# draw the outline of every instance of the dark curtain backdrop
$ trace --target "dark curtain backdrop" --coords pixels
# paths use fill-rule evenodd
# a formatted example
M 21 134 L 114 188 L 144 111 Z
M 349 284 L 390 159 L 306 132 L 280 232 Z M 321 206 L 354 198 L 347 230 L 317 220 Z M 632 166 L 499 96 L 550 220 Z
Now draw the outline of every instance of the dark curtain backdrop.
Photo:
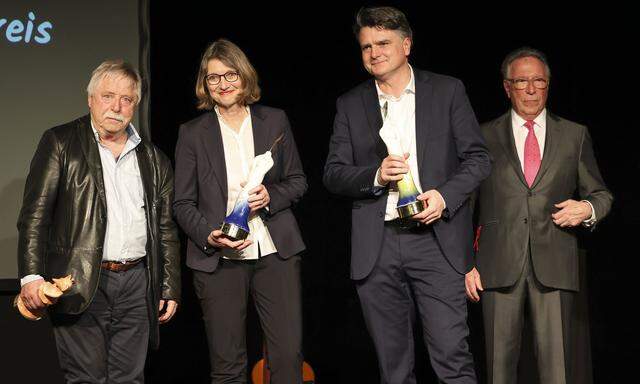
M 358 47 L 351 32 L 352 18 L 362 3 L 343 1 L 338 4 L 301 2 L 286 5 L 255 5 L 242 2 L 152 2 L 150 11 L 151 33 L 151 129 L 154 141 L 172 158 L 180 124 L 201 114 L 195 108 L 194 83 L 201 55 L 208 43 L 222 36 L 231 39 L 243 49 L 257 69 L 264 95 L 260 103 L 285 109 L 288 113 L 309 181 L 309 192 L 295 210 L 308 248 L 303 257 L 304 341 L 305 358 L 315 368 L 319 383 L 372 383 L 377 381 L 377 363 L 349 274 L 349 206 L 346 200 L 329 195 L 320 182 L 338 96 L 368 77 L 361 65 Z M 597 383 L 623 382 L 638 351 L 636 320 L 630 314 L 634 306 L 635 271 L 639 266 L 633 233 L 638 227 L 639 200 L 633 184 L 639 174 L 637 106 L 638 71 L 633 53 L 635 45 L 629 11 L 613 7 L 575 9 L 566 13 L 536 2 L 518 9 L 508 6 L 491 12 L 479 5 L 471 9 L 462 4 L 445 6 L 422 2 L 390 2 L 405 11 L 414 30 L 415 39 L 410 62 L 416 67 L 462 78 L 479 121 L 484 122 L 505 113 L 509 105 L 501 88 L 500 64 L 506 52 L 526 44 L 548 53 L 552 71 L 549 109 L 560 116 L 589 125 L 601 170 L 616 199 L 612 213 L 592 234 L 585 235 L 581 244 L 587 251 L 588 269 L 585 276 L 589 288 L 579 315 L 583 322 L 575 329 L 581 338 L 584 377 L 589 377 L 587 344 L 591 343 L 594 376 Z M 184 268 L 184 299 L 174 322 L 162 328 L 162 349 L 150 357 L 149 376 L 153 383 L 206 383 L 208 374 L 207 348 L 198 303 L 193 292 L 190 272 Z M 484 374 L 484 351 L 479 307 L 470 305 L 471 340 L 480 375 Z M 253 312 L 248 330 L 250 364 L 260 357 L 260 332 Z M 421 383 L 435 383 L 424 349 L 418 345 L 417 372 Z M 584 322 L 586 311 L 590 314 L 591 341 L 588 337 L 589 324 Z

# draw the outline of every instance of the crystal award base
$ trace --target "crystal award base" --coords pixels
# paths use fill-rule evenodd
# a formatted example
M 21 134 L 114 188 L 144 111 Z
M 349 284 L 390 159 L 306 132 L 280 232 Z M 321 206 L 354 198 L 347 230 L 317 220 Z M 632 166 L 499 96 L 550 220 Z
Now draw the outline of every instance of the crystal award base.
M 235 224 L 226 222 L 222 224 L 220 229 L 224 235 L 234 240 L 244 240 L 249 236 L 249 232 L 245 230 L 241 227 Z
M 419 200 L 404 204 L 406 205 L 398 206 L 396 208 L 400 218 L 408 218 L 413 216 L 421 212 L 425 209 L 423 202 Z

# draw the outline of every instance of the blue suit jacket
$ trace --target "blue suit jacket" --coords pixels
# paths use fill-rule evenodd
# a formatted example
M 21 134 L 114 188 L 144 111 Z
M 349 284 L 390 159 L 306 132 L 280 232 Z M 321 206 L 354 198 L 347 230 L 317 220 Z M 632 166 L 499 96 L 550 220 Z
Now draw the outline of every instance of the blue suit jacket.
M 433 224 L 437 239 L 447 259 L 458 272 L 465 273 L 472 268 L 472 233 L 471 212 L 468 202 L 470 196 L 482 180 L 488 176 L 491 169 L 490 158 L 473 111 L 460 80 L 414 68 L 416 92 L 416 145 L 421 186 L 423 191 L 436 188 L 443 197 L 447 206 L 442 218 Z M 324 172 L 324 184 L 331 192 L 353 198 L 351 242 L 351 278 L 364 279 L 372 270 L 381 249 L 385 210 L 388 193 L 377 194 L 373 184 L 376 172 L 381 162 L 388 154 L 385 146 L 378 132 L 383 123 L 374 80 L 370 79 L 338 98 L 336 114 L 329 152 Z

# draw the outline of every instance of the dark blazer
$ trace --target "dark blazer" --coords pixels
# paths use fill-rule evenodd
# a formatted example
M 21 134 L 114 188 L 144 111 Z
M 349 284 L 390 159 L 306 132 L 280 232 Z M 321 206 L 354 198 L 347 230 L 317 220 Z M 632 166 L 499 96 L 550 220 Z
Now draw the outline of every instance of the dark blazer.
M 219 258 L 219 249 L 210 246 L 207 241 L 208 234 L 219 227 L 225 217 L 228 197 L 225 158 L 220 126 L 215 112 L 208 112 L 181 125 L 175 154 L 176 170 L 174 213 L 177 221 L 189 238 L 187 250 L 187 264 L 190 268 L 205 272 L 212 272 L 216 269 Z M 282 140 L 277 144 L 272 153 L 274 165 L 265 176 L 263 182 L 270 195 L 269 210 L 263 209 L 261 214 L 280 256 L 286 258 L 301 252 L 305 247 L 295 218 L 290 208 L 301 199 L 307 187 L 306 180 L 287 116 L 282 110 L 254 104 L 250 106 L 254 145 L 254 151 L 256 155 L 266 152 L 280 135 L 284 135 Z
M 463 85 L 458 79 L 414 69 L 416 96 L 416 145 L 422 190 L 438 189 L 447 205 L 442 218 L 433 224 L 438 241 L 445 255 L 453 267 L 460 273 L 468 272 L 472 266 L 472 239 L 471 212 L 467 203 L 469 195 L 490 172 L 489 156 Z M 351 277 L 356 280 L 366 277 L 373 268 L 381 248 L 386 204 L 388 193 L 377 194 L 373 185 L 376 172 L 382 161 L 388 154 L 384 143 L 379 135 L 382 119 L 374 79 L 370 79 L 338 98 L 336 116 L 324 173 L 324 184 L 331 192 L 353 198 L 351 242 Z
M 69 123 L 47 130 L 43 135 L 31 163 L 29 174 L 26 181 L 22 207 L 18 221 L 19 238 L 18 245 L 18 260 L 20 276 L 39 274 L 46 278 L 72 275 L 76 284 L 50 309 L 57 313 L 78 314 L 90 304 L 98 285 L 107 220 L 106 198 L 99 150 L 91 127 L 90 116 L 86 115 Z M 172 219 L 171 206 L 173 195 L 173 172 L 169 159 L 150 142 L 142 141 L 136 148 L 136 155 L 142 180 L 147 221 L 147 250 L 146 265 L 150 282 L 148 290 L 151 331 L 151 346 L 156 348 L 158 341 L 158 303 L 161 298 L 178 300 L 180 296 L 179 244 L 176 226 Z
M 492 174 L 480 186 L 477 203 L 479 225 L 482 225 L 476 260 L 484 288 L 512 287 L 520 276 L 529 245 L 535 275 L 542 284 L 548 287 L 577 291 L 579 287 L 579 261 L 576 236 L 581 227 L 561 228 L 553 223 L 551 215 L 559 210 L 553 205 L 571 198 L 588 201 L 593 205 L 597 220 L 602 220 L 609 212 L 613 198 L 604 183 L 597 165 L 588 131 L 586 127 L 547 113 L 545 146 L 540 169 L 531 188 L 527 185 L 516 150 L 510 112 L 490 122 L 483 124 L 481 128 L 491 154 L 493 165 Z

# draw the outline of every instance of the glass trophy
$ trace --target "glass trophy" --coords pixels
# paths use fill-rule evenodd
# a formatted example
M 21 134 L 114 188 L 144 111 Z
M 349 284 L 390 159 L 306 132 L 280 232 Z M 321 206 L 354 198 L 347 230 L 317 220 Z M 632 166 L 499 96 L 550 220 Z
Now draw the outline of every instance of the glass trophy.
M 249 191 L 261 184 L 266 173 L 270 170 L 274 163 L 272 157 L 272 152 L 269 150 L 263 154 L 255 157 L 253 160 L 250 172 L 246 183 L 240 192 L 234 204 L 233 210 L 224 220 L 220 229 L 224 235 L 234 240 L 243 240 L 247 238 L 250 232 L 248 222 L 249 221 L 250 209 L 248 200 L 249 196 Z
M 404 174 L 402 179 L 397 182 L 399 197 L 396 208 L 400 218 L 408 218 L 424 210 L 424 203 L 416 198 L 420 193 L 415 184 L 410 170 L 408 173 Z M 380 136 L 384 142 L 390 155 L 394 155 L 404 157 L 404 153 L 409 152 L 403 150 L 403 146 L 397 130 L 388 118 L 388 103 L 385 103 L 382 109 L 383 119 L 383 125 L 379 132 Z

